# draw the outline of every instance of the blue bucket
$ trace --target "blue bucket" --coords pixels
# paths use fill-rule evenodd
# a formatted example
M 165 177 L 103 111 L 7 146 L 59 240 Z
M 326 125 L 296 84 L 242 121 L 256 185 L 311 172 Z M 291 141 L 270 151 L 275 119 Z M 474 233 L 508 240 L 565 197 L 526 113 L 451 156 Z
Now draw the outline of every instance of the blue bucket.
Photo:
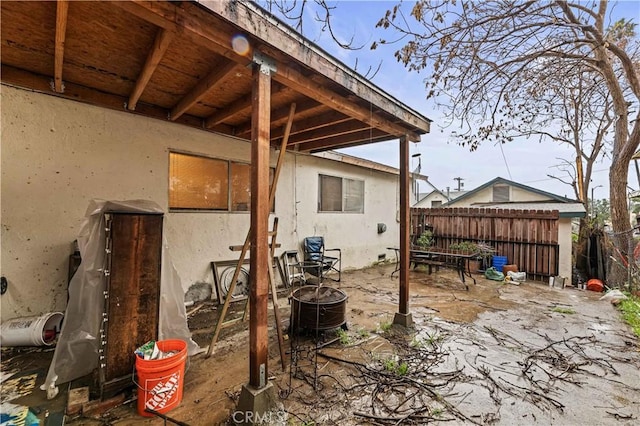
M 503 270 L 503 266 L 507 264 L 507 257 L 505 256 L 493 256 L 492 263 L 492 265 L 497 271 L 502 272 Z

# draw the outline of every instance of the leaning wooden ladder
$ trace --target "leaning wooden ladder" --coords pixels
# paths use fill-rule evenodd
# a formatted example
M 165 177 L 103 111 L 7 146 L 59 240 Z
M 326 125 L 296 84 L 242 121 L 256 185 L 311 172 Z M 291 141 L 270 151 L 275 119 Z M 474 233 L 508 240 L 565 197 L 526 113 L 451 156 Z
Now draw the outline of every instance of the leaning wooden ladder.
M 249 302 L 248 298 L 246 303 L 244 315 L 240 318 L 225 322 L 224 320 L 231 301 L 231 296 L 235 290 L 235 287 L 238 279 L 242 264 L 249 249 L 251 234 L 251 229 L 249 229 L 244 243 L 240 249 L 240 254 L 224 304 L 219 316 L 213 336 L 206 355 L 207 358 L 212 355 L 215 344 L 218 340 L 220 331 L 224 328 L 232 325 L 241 320 L 245 321 L 247 317 Z M 274 229 L 268 234 L 273 238 L 269 245 L 270 249 L 269 268 L 268 267 L 270 285 L 269 287 L 272 299 L 280 352 L 281 361 L 283 370 L 286 368 L 285 359 L 284 340 L 277 301 L 277 294 L 273 270 L 273 260 L 275 255 L 277 228 L 277 218 L 274 219 Z M 290 108 L 289 115 L 285 130 L 269 195 L 269 206 L 273 206 L 277 184 L 281 168 L 286 152 L 286 148 L 290 133 L 293 119 L 295 112 L 296 105 L 294 102 Z

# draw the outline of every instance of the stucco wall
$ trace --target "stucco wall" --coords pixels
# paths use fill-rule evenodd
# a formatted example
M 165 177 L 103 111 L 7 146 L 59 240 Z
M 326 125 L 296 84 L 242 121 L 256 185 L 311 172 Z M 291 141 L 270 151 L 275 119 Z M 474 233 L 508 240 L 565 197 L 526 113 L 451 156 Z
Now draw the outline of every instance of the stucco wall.
M 559 259 L 559 275 L 568 279 L 564 283 L 569 286 L 571 282 L 573 261 L 572 260 L 572 218 L 560 218 L 558 228 Z
M 1 272 L 9 281 L 9 291 L 0 297 L 2 319 L 65 309 L 68 257 L 90 200 L 95 198 L 112 200 L 147 199 L 156 202 L 166 211 L 168 206 L 168 156 L 171 149 L 233 160 L 248 161 L 250 145 L 245 142 L 179 125 L 88 105 L 9 87 L 2 85 L 1 89 L 2 153 L 1 213 L 2 229 Z M 399 231 L 397 221 L 397 176 L 304 155 L 287 154 L 276 194 L 276 214 L 280 221 L 278 238 L 283 250 L 297 248 L 304 235 L 325 235 L 328 246 L 342 247 L 345 268 L 358 268 L 374 263 L 387 246 L 397 245 Z M 164 232 L 185 291 L 194 283 L 213 283 L 209 261 L 238 257 L 227 246 L 243 242 L 249 226 L 249 213 L 165 213 Z M 365 180 L 365 214 L 317 214 L 318 172 Z M 380 235 L 376 232 L 378 222 L 386 223 L 388 231 Z M 272 163 L 276 161 L 276 153 L 272 151 Z

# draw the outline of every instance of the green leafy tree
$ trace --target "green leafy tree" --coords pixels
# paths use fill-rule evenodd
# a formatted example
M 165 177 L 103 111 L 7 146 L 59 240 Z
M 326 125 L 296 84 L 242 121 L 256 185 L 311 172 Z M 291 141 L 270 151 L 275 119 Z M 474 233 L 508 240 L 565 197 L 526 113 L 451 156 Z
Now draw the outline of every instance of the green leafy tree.
M 599 200 L 593 200 L 593 209 L 592 214 L 594 222 L 600 226 L 610 222 L 610 204 L 608 199 L 601 199 Z

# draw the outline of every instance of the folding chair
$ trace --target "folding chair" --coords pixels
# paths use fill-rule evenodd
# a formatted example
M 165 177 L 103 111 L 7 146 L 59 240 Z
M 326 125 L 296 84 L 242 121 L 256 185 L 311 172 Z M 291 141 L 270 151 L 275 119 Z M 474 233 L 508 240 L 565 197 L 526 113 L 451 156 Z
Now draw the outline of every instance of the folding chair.
M 290 250 L 288 251 L 284 251 L 281 255 L 281 261 L 283 266 L 284 271 L 283 282 L 286 288 L 291 288 L 296 281 L 302 285 L 306 285 L 306 280 L 304 272 L 295 269 L 299 262 L 298 250 Z
M 325 249 L 324 238 L 320 236 L 316 236 L 312 237 L 308 237 L 303 240 L 303 248 L 305 261 L 313 261 L 322 263 L 322 268 L 318 271 L 310 270 L 309 272 L 321 278 L 325 277 L 325 273 L 328 273 L 332 271 L 338 273 L 338 279 L 326 277 L 334 281 L 340 282 L 341 278 L 341 249 L 337 248 L 329 249 Z M 333 256 L 326 256 L 325 252 L 337 252 L 337 257 Z

